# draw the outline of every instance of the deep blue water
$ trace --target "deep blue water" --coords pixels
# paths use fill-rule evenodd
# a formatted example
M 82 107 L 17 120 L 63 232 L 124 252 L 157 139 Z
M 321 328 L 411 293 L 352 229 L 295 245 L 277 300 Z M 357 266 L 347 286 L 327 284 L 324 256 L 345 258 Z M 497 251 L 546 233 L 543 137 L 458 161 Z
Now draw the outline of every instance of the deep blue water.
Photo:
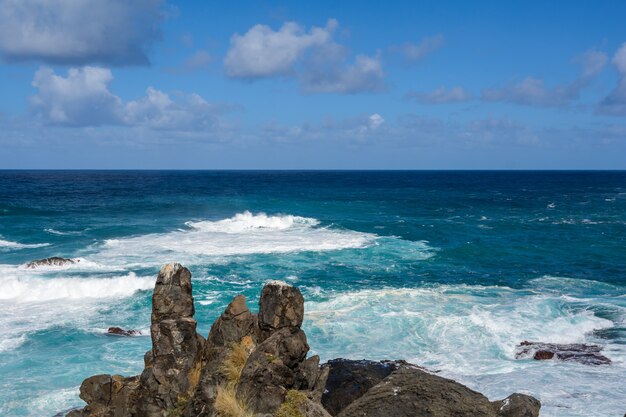
M 97 373 L 137 374 L 142 368 L 142 355 L 150 346 L 149 337 L 119 338 L 102 335 L 112 325 L 149 331 L 151 288 L 160 265 L 177 260 L 192 269 L 199 329 L 204 335 L 233 295 L 244 293 L 254 309 L 263 281 L 281 279 L 301 287 L 307 301 L 305 327 L 312 350 L 326 360 L 335 357 L 402 358 L 437 369 L 496 399 L 518 390 L 541 398 L 544 416 L 622 416 L 626 390 L 626 172 L 367 172 L 47 171 L 0 171 L 0 416 L 48 416 L 81 403 L 77 388 L 85 377 Z M 602 367 L 515 359 L 515 345 L 523 340 L 599 343 L 614 364 Z M 80 263 L 68 268 L 26 269 L 25 262 L 54 255 L 80 258 Z

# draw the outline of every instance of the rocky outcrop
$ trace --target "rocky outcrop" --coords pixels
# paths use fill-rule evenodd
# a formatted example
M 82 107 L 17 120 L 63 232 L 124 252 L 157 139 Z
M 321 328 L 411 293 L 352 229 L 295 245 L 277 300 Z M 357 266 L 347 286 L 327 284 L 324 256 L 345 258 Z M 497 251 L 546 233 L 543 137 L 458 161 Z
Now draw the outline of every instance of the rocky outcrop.
M 60 257 L 51 257 L 32 261 L 26 264 L 26 268 L 35 268 L 43 266 L 63 266 L 73 264 L 80 262 L 80 259 L 73 259 Z
M 304 315 L 304 301 L 299 289 L 282 282 L 272 281 L 264 285 L 259 302 L 259 314 L 252 314 L 243 295 L 235 297 L 222 314 L 213 324 L 206 340 L 196 332 L 190 271 L 178 264 L 167 264 L 158 273 L 152 300 L 151 331 L 152 348 L 144 355 L 145 368 L 139 376 L 96 375 L 86 379 L 80 387 L 80 397 L 88 404 L 82 409 L 69 412 L 68 417 L 265 417 L 396 416 L 445 416 L 536 417 L 540 403 L 531 397 L 516 394 L 504 400 L 492 403 L 482 395 L 455 382 L 438 377 L 403 361 L 386 361 L 382 362 L 335 360 L 321 367 L 319 356 L 308 357 L 309 347 L 306 335 L 301 328 Z M 130 332 L 113 327 L 111 333 L 124 335 Z
M 485 396 L 466 387 L 454 381 L 434 375 L 410 364 L 400 363 L 399 367 L 353 402 L 336 415 L 340 417 L 443 417 L 456 416 L 489 417 L 535 417 L 539 416 L 540 402 L 533 398 L 522 394 L 515 394 L 502 401 L 490 402 Z
M 119 327 L 109 327 L 107 330 L 107 334 L 111 335 L 122 336 L 126 336 L 128 337 L 133 336 L 137 336 L 142 335 L 141 331 L 130 329 L 127 330 Z
M 545 343 L 524 341 L 517 346 L 516 358 L 521 359 L 550 360 L 553 359 L 564 361 L 572 361 L 588 365 L 606 365 L 611 364 L 611 360 L 605 356 L 601 354 L 602 347 L 597 345 L 581 344 L 561 344 Z
M 322 366 L 329 369 L 329 373 L 325 391 L 322 397 L 322 405 L 329 411 L 331 415 L 337 415 L 350 404 L 362 396 L 371 388 L 379 383 L 406 362 L 402 361 L 381 361 L 333 359 Z
M 163 411 L 178 408 L 185 404 L 196 388 L 200 379 L 204 340 L 196 331 L 196 321 L 193 317 L 195 311 L 193 301 L 190 271 L 179 264 L 168 264 L 163 267 L 158 275 L 152 299 L 152 315 L 151 334 L 153 347 L 144 357 L 145 368 L 140 377 L 141 389 L 138 406 L 139 414 L 160 416 Z
M 259 311 L 258 320 L 261 333 L 261 341 L 267 339 L 271 334 L 280 329 L 287 328 L 294 331 L 300 328 L 304 317 L 304 301 L 303 297 L 298 289 L 280 281 L 271 281 L 263 287 L 259 304 Z

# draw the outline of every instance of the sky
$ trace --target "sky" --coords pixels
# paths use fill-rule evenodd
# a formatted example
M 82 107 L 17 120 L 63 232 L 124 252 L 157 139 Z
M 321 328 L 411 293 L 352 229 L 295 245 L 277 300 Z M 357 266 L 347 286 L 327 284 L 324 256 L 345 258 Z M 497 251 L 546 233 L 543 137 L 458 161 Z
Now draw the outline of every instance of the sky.
M 437 1 L 336 1 L 295 2 L 231 0 L 227 2 L 156 0 L 0 0 L 0 169 L 626 169 L 626 1 Z

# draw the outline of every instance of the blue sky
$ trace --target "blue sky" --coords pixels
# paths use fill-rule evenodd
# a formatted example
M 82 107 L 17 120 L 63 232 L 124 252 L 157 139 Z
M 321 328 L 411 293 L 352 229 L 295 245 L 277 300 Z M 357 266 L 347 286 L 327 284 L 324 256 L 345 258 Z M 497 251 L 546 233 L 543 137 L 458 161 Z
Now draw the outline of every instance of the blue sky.
M 622 2 L 471 2 L 461 1 L 423 2 L 327 1 L 305 2 L 113 0 L 0 0 L 0 168 L 276 169 L 626 169 L 626 3 Z

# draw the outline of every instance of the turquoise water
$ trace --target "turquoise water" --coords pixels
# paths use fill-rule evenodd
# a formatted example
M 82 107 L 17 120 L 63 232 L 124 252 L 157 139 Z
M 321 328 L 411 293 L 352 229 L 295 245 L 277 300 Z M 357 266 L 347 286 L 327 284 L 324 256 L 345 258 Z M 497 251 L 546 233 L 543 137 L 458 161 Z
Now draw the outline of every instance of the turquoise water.
M 149 347 L 150 296 L 156 272 L 165 262 L 178 261 L 192 269 L 199 330 L 204 334 L 234 294 L 245 293 L 254 309 L 263 282 L 277 278 L 301 287 L 306 300 L 305 328 L 313 352 L 327 358 L 401 358 L 436 369 L 497 400 L 517 390 L 542 399 L 542 416 L 618 416 L 626 409 L 626 172 L 22 172 L 0 171 L 0 416 L 48 416 L 81 403 L 77 390 L 84 377 L 98 373 L 136 374 L 143 368 L 142 355 Z M 596 367 L 578 364 L 515 359 L 515 345 L 524 340 L 563 343 L 581 342 L 602 344 L 613 365 Z M 80 257 L 81 263 L 68 267 L 25 269 L 27 261 L 50 256 Z M 142 330 L 147 335 L 130 339 L 103 335 L 109 325 Z

